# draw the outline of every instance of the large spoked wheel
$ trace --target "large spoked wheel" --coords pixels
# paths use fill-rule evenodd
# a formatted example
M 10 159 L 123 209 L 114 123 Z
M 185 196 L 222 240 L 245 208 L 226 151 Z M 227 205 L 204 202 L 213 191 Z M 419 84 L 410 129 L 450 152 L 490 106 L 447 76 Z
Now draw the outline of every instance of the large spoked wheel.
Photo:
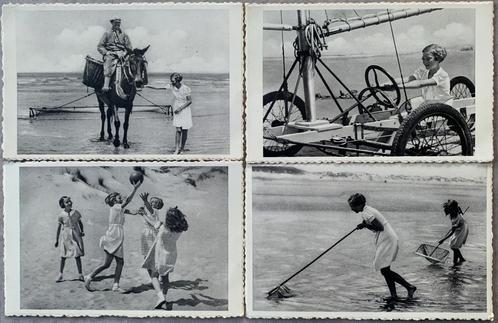
M 400 89 L 395 80 L 386 70 L 379 66 L 375 65 L 371 65 L 366 68 L 365 73 L 365 80 L 367 87 L 370 91 L 372 95 L 379 103 L 387 108 L 397 108 L 397 106 L 401 100 L 401 94 Z M 389 89 L 394 92 L 394 97 L 390 96 L 382 90 L 383 87 L 387 82 Z M 392 106 L 392 102 L 394 102 L 396 106 Z
M 472 81 L 466 77 L 464 76 L 458 76 L 451 79 L 450 84 L 450 94 L 456 99 L 468 98 L 476 96 L 475 95 L 475 87 Z
M 397 156 L 435 156 L 472 155 L 473 149 L 470 131 L 465 120 L 459 112 L 450 106 L 440 103 L 425 104 L 412 111 L 402 123 L 395 136 L 392 147 L 391 154 Z
M 271 138 L 272 134 L 268 129 L 272 127 L 283 126 L 291 122 L 305 120 L 306 116 L 305 108 L 305 104 L 303 100 L 297 96 L 293 97 L 292 93 L 283 91 L 269 92 L 263 96 L 263 133 L 264 137 L 263 142 L 263 153 L 265 157 L 288 156 L 294 156 L 302 147 L 302 145 L 278 142 Z

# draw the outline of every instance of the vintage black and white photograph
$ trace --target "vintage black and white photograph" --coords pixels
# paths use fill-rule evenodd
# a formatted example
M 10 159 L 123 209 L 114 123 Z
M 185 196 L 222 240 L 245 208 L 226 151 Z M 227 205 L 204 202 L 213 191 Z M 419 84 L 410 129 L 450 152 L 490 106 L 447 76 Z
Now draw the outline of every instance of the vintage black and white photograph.
M 491 168 L 485 164 L 349 164 L 297 165 L 254 165 L 248 169 L 246 238 L 247 244 L 246 281 L 247 309 L 249 317 L 293 318 L 408 319 L 488 319 L 492 318 L 491 295 Z
M 9 97 L 4 106 L 6 133 L 6 151 L 14 156 L 61 155 L 66 158 L 70 155 L 128 155 L 166 156 L 187 155 L 240 156 L 242 149 L 241 137 L 242 91 L 242 10 L 240 4 L 211 5 L 98 5 L 84 6 L 72 5 L 6 6 L 3 13 L 5 66 L 7 79 L 5 95 Z
M 337 6 L 324 8 L 291 6 L 278 10 L 273 7 L 262 9 L 256 6 L 254 16 L 249 6 L 248 25 L 255 29 L 253 38 L 249 37 L 248 46 L 255 45 L 254 52 L 262 52 L 251 71 L 255 71 L 249 83 L 249 92 L 255 94 L 248 108 L 253 111 L 253 127 L 259 127 L 262 140 L 253 150 L 263 157 L 353 157 L 383 156 L 434 157 L 492 155 L 482 149 L 492 147 L 487 137 L 480 142 L 479 135 L 489 136 L 487 132 L 480 133 L 478 120 L 492 115 L 492 83 L 482 85 L 481 75 L 491 82 L 492 76 L 490 70 L 476 70 L 476 61 L 492 67 L 491 37 L 483 36 L 482 30 L 492 31 L 491 15 L 479 11 L 487 6 L 432 7 L 410 4 L 410 7 L 374 8 Z
M 12 315 L 70 315 L 175 316 L 205 317 L 220 316 L 237 316 L 242 314 L 242 174 L 240 165 L 232 164 L 202 165 L 189 164 L 179 165 L 86 165 L 81 163 L 68 165 L 7 165 L 6 173 L 7 196 L 13 196 L 6 208 L 5 228 L 6 252 L 5 271 L 10 280 L 6 284 L 6 313 Z

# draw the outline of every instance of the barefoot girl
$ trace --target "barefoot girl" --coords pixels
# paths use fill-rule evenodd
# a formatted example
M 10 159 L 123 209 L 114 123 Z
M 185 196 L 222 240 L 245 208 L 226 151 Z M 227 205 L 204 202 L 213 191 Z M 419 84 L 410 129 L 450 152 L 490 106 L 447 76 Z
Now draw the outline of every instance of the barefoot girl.
M 140 180 L 133 185 L 133 189 L 131 193 L 124 202 L 121 195 L 115 191 L 106 197 L 105 202 L 110 208 L 109 221 L 109 227 L 104 236 L 101 237 L 99 245 L 104 249 L 105 255 L 104 263 L 98 267 L 89 275 L 85 277 L 85 287 L 89 290 L 92 279 L 102 271 L 110 267 L 112 260 L 116 259 L 116 265 L 113 285 L 112 290 L 118 292 L 122 291 L 119 287 L 119 282 L 124 263 L 124 252 L 123 248 L 124 234 L 124 230 L 123 225 L 125 220 L 124 213 L 131 213 L 124 208 L 131 202 L 138 188 L 141 184 Z
M 182 232 L 188 230 L 188 224 L 183 213 L 176 207 L 168 210 L 164 219 L 164 223 L 160 227 L 154 244 L 147 255 L 142 266 L 150 272 L 154 283 L 154 287 L 161 286 L 162 290 L 158 295 L 158 300 L 155 306 L 156 309 L 161 308 L 166 301 L 165 300 L 169 286 L 169 273 L 173 272 L 177 257 L 177 250 L 176 243 Z M 161 284 L 159 284 L 158 277 L 161 276 Z
M 59 206 L 63 209 L 58 218 L 58 225 L 56 237 L 55 248 L 59 247 L 61 259 L 60 262 L 60 272 L 55 282 L 59 282 L 63 281 L 63 274 L 66 258 L 75 258 L 79 275 L 79 280 L 83 281 L 81 258 L 80 257 L 84 256 L 84 246 L 82 237 L 84 236 L 83 225 L 81 221 L 81 214 L 76 210 L 71 209 L 73 205 L 71 198 L 67 196 L 62 196 L 59 200 Z
M 444 238 L 439 241 L 439 244 L 441 244 L 447 239 L 451 236 L 450 246 L 453 251 L 454 255 L 453 261 L 454 265 L 458 265 L 465 261 L 466 261 L 461 252 L 460 249 L 466 241 L 468 236 L 469 231 L 467 223 L 463 217 L 463 213 L 456 200 L 449 200 L 443 204 L 443 208 L 446 215 L 450 215 L 450 219 L 452 224 L 451 230 L 446 234 Z
M 192 104 L 191 91 L 189 87 L 181 83 L 183 76 L 179 73 L 172 73 L 170 76 L 171 84 L 161 87 L 145 86 L 149 88 L 161 90 L 162 89 L 171 89 L 175 99 L 173 106 L 173 124 L 176 128 L 175 143 L 175 150 L 174 154 L 179 154 L 184 151 L 189 129 L 192 127 L 192 118 L 190 106 Z
M 422 62 L 424 66 L 419 68 L 405 80 L 404 88 L 420 88 L 423 100 L 426 101 L 432 101 L 443 102 L 452 106 L 452 96 L 450 93 L 450 78 L 448 74 L 439 64 L 443 62 L 447 55 L 446 49 L 439 45 L 435 44 L 431 44 L 422 49 Z
M 374 262 L 374 266 L 376 270 L 380 270 L 385 279 L 391 295 L 389 300 L 396 301 L 397 295 L 395 283 L 400 284 L 407 289 L 408 295 L 408 299 L 412 298 L 415 291 L 416 287 L 410 284 L 398 274 L 390 269 L 391 264 L 396 258 L 398 251 L 398 238 L 396 234 L 389 223 L 379 211 L 367 205 L 365 197 L 359 193 L 354 193 L 348 200 L 351 210 L 356 213 L 360 213 L 363 219 L 362 223 L 357 226 L 357 229 L 367 228 L 375 233 L 375 242 L 376 248 Z

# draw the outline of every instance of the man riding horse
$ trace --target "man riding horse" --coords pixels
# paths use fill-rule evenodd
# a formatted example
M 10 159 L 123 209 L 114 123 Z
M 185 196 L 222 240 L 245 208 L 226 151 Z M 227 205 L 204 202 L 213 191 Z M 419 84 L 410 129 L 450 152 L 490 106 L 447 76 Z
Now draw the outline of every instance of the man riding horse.
M 114 18 L 110 20 L 112 28 L 104 33 L 96 49 L 103 55 L 104 65 L 104 83 L 102 91 L 107 92 L 110 90 L 110 80 L 118 60 L 120 58 L 124 57 L 128 52 L 132 50 L 132 46 L 128 35 L 123 32 L 120 27 L 121 25 L 121 18 Z

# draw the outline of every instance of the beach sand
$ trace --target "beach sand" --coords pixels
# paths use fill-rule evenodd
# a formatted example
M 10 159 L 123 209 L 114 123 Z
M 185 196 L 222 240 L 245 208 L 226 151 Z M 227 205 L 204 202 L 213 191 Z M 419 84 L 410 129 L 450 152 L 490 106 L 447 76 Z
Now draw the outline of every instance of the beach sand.
M 21 193 L 21 256 L 21 309 L 88 309 L 143 310 L 152 309 L 156 299 L 156 295 L 150 284 L 146 270 L 140 268 L 143 260 L 140 245 L 140 235 L 144 225 L 140 216 L 127 215 L 125 226 L 125 264 L 120 284 L 127 292 L 122 294 L 111 291 L 113 280 L 114 266 L 98 275 L 92 285 L 94 292 L 88 292 L 82 282 L 76 280 L 77 272 L 74 259 L 67 259 L 63 282 L 55 283 L 59 265 L 59 250 L 54 247 L 57 225 L 57 218 L 60 211 L 57 200 L 63 195 L 71 196 L 76 210 L 80 211 L 86 235 L 84 239 L 86 256 L 82 257 L 83 271 L 86 275 L 103 261 L 104 252 L 98 246 L 99 239 L 107 229 L 109 210 L 103 201 L 108 192 L 117 191 L 127 196 L 132 190 L 127 178 L 132 171 L 131 167 L 105 167 L 48 168 L 22 168 L 20 173 Z M 177 206 L 186 214 L 190 229 L 183 233 L 178 241 L 178 257 L 174 272 L 170 275 L 171 287 L 166 298 L 173 310 L 197 311 L 202 310 L 219 311 L 228 309 L 228 212 L 227 169 L 222 167 L 170 167 L 166 168 L 147 168 L 145 180 L 138 192 L 150 192 L 151 196 L 158 196 L 164 199 L 165 206 L 160 214 L 164 215 L 168 207 Z M 138 193 L 128 208 L 133 210 L 143 205 Z

